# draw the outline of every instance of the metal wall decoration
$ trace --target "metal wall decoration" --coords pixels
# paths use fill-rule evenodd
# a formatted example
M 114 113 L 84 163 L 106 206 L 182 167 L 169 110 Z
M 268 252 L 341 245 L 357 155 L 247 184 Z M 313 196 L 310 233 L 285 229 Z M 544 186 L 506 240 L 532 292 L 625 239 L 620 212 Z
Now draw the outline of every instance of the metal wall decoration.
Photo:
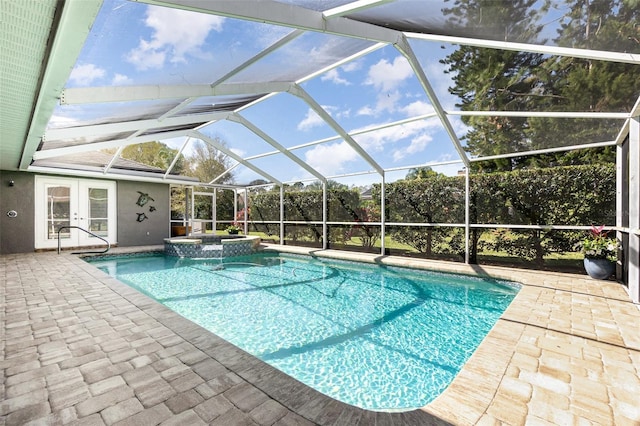
M 148 193 L 144 193 L 139 191 L 136 191 L 140 194 L 136 203 L 138 206 L 142 207 L 146 205 L 149 201 L 155 201 L 154 199 L 150 197 Z
M 136 206 L 144 207 L 150 201 L 155 201 L 148 193 L 144 193 L 140 191 L 137 191 L 139 196 L 136 202 Z M 138 212 L 136 222 L 142 222 L 147 219 L 149 219 L 145 212 Z M 156 210 L 155 206 L 149 206 L 149 212 L 153 212 Z

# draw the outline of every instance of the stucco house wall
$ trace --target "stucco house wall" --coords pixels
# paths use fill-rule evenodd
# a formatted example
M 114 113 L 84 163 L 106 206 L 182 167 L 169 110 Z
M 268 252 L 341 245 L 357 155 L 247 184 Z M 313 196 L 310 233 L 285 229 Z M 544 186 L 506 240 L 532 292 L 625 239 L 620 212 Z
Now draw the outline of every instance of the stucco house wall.
M 170 236 L 170 186 L 165 184 L 125 181 L 117 181 L 117 246 L 157 245 L 163 244 L 163 239 Z M 0 170 L 0 254 L 25 253 L 35 251 L 35 173 Z M 15 217 L 10 212 L 16 211 Z M 141 199 L 143 193 L 147 196 Z
M 163 239 L 170 236 L 170 188 L 168 184 L 160 184 L 143 182 L 117 181 L 117 200 L 118 246 L 156 245 L 163 244 Z
M 35 236 L 34 225 L 34 175 L 30 173 L 0 170 L 0 254 L 34 252 L 34 240 Z M 14 217 L 9 212 L 14 212 L 18 215 Z

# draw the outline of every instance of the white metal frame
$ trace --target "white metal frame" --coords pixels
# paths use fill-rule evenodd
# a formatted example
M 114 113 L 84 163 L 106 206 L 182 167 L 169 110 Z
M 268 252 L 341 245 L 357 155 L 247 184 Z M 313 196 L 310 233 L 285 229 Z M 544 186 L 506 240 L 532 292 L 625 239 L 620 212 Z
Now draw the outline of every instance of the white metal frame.
M 617 229 L 621 237 L 629 238 L 628 255 L 624 266 L 628 272 L 629 290 L 634 301 L 640 304 L 640 188 L 640 97 L 631 113 L 539 112 L 480 111 L 474 112 L 446 111 L 440 103 L 410 44 L 410 40 L 422 40 L 506 50 L 512 50 L 640 65 L 640 55 L 636 54 L 497 41 L 429 34 L 407 33 L 346 18 L 347 14 L 384 4 L 389 0 L 358 0 L 323 12 L 315 11 L 279 2 L 256 0 L 206 2 L 199 0 L 139 0 L 146 3 L 289 27 L 291 32 L 209 85 L 142 86 L 83 88 L 63 88 L 101 5 L 100 0 L 86 0 L 80 3 L 71 1 L 64 2 L 59 22 L 49 47 L 40 90 L 33 112 L 33 116 L 18 168 L 22 170 L 85 177 L 117 177 L 123 179 L 185 184 L 169 174 L 177 160 L 177 155 L 168 170 L 159 179 L 147 174 L 124 176 L 111 169 L 125 146 L 181 136 L 205 141 L 237 162 L 232 168 L 243 165 L 279 187 L 283 202 L 283 182 L 253 164 L 252 160 L 282 153 L 295 164 L 301 167 L 323 185 L 323 221 L 324 247 L 327 242 L 327 180 L 361 174 L 378 174 L 383 189 L 381 229 L 384 238 L 385 228 L 384 213 L 385 209 L 384 189 L 388 173 L 402 169 L 384 169 L 353 139 L 354 135 L 437 116 L 460 157 L 459 163 L 465 166 L 465 236 L 468 262 L 469 229 L 485 225 L 469 224 L 469 167 L 472 162 L 617 145 L 618 168 Z M 385 46 L 393 46 L 407 59 L 434 109 L 434 113 L 364 130 L 349 132 L 342 128 L 321 105 L 299 85 L 304 81 Z M 468 157 L 451 124 L 450 116 L 488 116 L 592 118 L 625 120 L 615 140 L 477 158 Z M 371 41 L 370 47 L 295 81 L 254 83 L 226 83 L 234 76 L 302 35 L 307 31 L 318 32 Z M 287 93 L 303 100 L 337 135 L 333 137 L 286 148 L 240 114 L 243 109 L 269 98 L 277 93 Z M 177 105 L 160 118 L 62 129 L 45 129 L 58 99 L 63 104 L 154 99 L 176 99 Z M 323 175 L 295 155 L 293 151 L 339 139 L 347 142 L 372 169 L 332 177 Z M 274 151 L 243 158 L 203 133 L 202 128 L 219 120 L 227 120 L 240 124 L 274 147 Z M 33 160 L 54 160 L 57 156 L 117 147 L 116 156 L 101 170 L 70 170 L 53 167 L 31 166 Z M 256 94 L 257 100 L 234 111 L 176 117 L 178 113 L 203 96 Z M 92 138 L 131 130 L 129 137 L 116 140 L 38 151 L 39 142 L 84 137 Z M 157 129 L 192 124 L 198 128 L 168 132 Z M 628 225 L 622 211 L 624 206 L 628 206 Z M 281 242 L 285 215 L 281 209 Z M 406 167 L 413 168 L 446 163 L 433 163 Z M 188 138 L 180 149 L 178 155 L 190 143 Z M 630 180 L 625 184 L 620 180 L 628 174 Z M 234 189 L 235 206 L 237 210 L 237 189 Z

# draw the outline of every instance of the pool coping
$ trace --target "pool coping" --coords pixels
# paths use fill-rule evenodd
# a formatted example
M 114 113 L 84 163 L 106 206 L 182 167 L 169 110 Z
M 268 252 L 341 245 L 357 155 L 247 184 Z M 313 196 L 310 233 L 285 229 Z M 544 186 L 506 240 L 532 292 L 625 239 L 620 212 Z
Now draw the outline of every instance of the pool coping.
M 640 422 L 640 408 L 636 407 L 635 400 L 640 393 L 640 337 L 635 325 L 640 323 L 640 306 L 631 303 L 624 289 L 617 282 L 591 280 L 585 276 L 491 267 L 483 267 L 398 257 L 302 248 L 293 246 L 263 245 L 263 249 L 276 251 L 470 274 L 479 274 L 522 283 L 523 287 L 510 306 L 448 388 L 431 403 L 421 409 L 403 413 L 387 413 L 364 410 L 342 403 L 319 393 L 166 308 L 73 255 L 31 254 L 0 257 L 0 266 L 13 262 L 23 268 L 35 268 L 33 276 L 26 281 L 18 271 L 10 272 L 6 291 L 14 292 L 29 284 L 34 288 L 43 285 L 57 286 L 55 269 L 93 287 L 93 293 L 110 291 L 122 298 L 122 306 L 131 305 L 132 317 L 151 317 L 154 331 L 161 325 L 184 341 L 179 345 L 193 345 L 197 350 L 233 373 L 239 380 L 255 389 L 252 394 L 266 395 L 270 400 L 249 412 L 240 412 L 243 404 L 234 402 L 234 407 L 212 423 L 228 421 L 232 411 L 247 424 L 462 424 L 514 424 L 542 423 L 565 424 L 586 421 L 604 424 L 636 424 Z M 20 322 L 5 325 L 7 332 L 3 338 L 3 378 L 1 390 L 12 383 L 10 373 L 37 375 L 37 371 L 72 361 L 68 359 L 39 369 L 28 365 L 20 368 L 4 357 L 10 348 L 33 345 L 33 336 L 21 344 L 13 341 L 28 338 L 17 331 L 28 326 Z M 75 407 L 76 421 L 100 418 L 105 422 L 105 413 L 121 405 L 116 404 L 84 418 L 78 407 L 103 396 L 97 396 L 87 401 L 75 401 L 73 406 L 56 411 L 49 395 L 49 418 L 59 419 Z M 5 399 L 0 406 L 0 415 L 10 420 L 21 410 L 25 400 L 36 398 L 32 393 Z M 130 423 L 151 410 L 168 410 L 169 402 L 162 400 L 159 404 L 129 417 Z M 116 248 L 113 254 L 155 251 L 159 247 Z M 264 413 L 274 407 L 284 410 L 275 421 Z M 3 291 L 1 302 L 6 311 L 17 309 L 16 301 L 6 304 Z M 51 271 L 44 277 L 38 263 L 46 264 Z M 177 419 L 195 410 L 187 410 L 171 417 Z M 89 298 L 87 309 L 99 302 Z M 234 389 L 247 386 L 236 382 Z M 265 406 L 260 415 L 254 412 Z M 35 377 L 33 386 L 40 384 Z

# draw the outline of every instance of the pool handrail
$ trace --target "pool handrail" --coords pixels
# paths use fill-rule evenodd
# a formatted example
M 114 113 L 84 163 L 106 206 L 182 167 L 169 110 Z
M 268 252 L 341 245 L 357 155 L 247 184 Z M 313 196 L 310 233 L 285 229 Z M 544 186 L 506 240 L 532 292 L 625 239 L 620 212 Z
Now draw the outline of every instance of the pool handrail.
M 76 252 L 72 252 L 72 254 L 76 254 L 95 253 L 100 254 L 107 253 L 110 248 L 110 244 L 108 240 L 88 230 L 78 226 L 69 225 L 67 226 L 62 226 L 58 229 L 57 233 L 57 237 L 58 243 L 57 253 L 60 254 L 61 248 L 61 243 L 60 234 L 61 230 L 66 229 L 78 229 L 105 242 L 107 244 L 107 248 L 103 251 L 90 251 Z

